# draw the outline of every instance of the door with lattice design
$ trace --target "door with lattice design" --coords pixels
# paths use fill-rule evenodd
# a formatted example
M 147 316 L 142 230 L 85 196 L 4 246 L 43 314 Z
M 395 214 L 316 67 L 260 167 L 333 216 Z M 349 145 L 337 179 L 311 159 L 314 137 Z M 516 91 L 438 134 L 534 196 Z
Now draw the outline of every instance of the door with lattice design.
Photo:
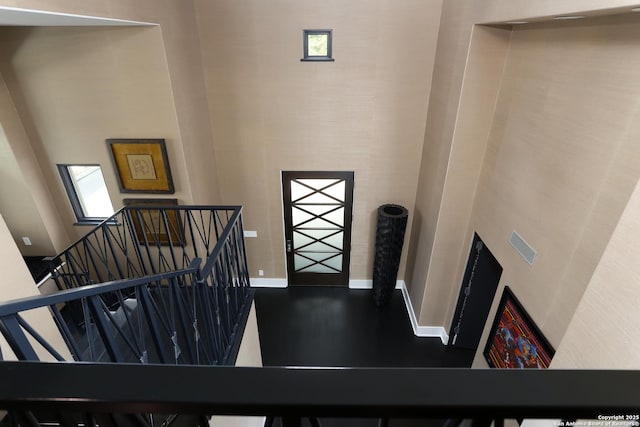
M 282 173 L 287 268 L 289 285 L 319 285 L 348 286 L 351 237 L 351 228 L 354 172 L 302 172 L 286 171 Z

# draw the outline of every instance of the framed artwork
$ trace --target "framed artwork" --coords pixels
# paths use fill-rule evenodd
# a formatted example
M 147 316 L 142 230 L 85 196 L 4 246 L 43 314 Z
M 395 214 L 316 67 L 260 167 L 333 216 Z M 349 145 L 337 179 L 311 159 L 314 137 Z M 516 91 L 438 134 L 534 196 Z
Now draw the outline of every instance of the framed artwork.
M 161 193 L 174 194 L 174 188 L 164 139 L 106 139 L 110 154 L 116 169 L 121 193 Z
M 509 287 L 505 287 L 498 308 L 483 355 L 491 368 L 540 369 L 548 368 L 555 351 L 535 324 L 515 296 Z
M 133 227 L 139 244 L 147 244 L 151 246 L 166 245 L 180 246 L 184 244 L 184 231 L 180 219 L 179 210 L 175 209 L 169 209 L 163 210 L 159 207 L 174 206 L 178 206 L 178 199 L 124 199 L 123 202 L 125 206 L 129 208 Z

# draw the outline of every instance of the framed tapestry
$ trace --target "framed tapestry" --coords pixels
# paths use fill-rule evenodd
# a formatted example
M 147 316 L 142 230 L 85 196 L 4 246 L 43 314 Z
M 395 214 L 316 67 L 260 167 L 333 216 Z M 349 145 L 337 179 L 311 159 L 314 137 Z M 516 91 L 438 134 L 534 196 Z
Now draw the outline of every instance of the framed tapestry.
M 126 193 L 161 193 L 174 194 L 174 188 L 164 139 L 106 139 L 110 154 L 115 167 L 121 192 Z
M 162 207 L 179 206 L 177 199 L 123 199 L 124 205 L 129 208 L 129 212 L 131 216 L 131 221 L 139 244 L 147 244 L 151 246 L 166 245 L 181 246 L 185 241 L 183 228 L 180 219 L 179 210 L 175 209 L 159 209 Z
M 483 355 L 491 368 L 504 368 L 527 369 L 532 368 L 543 369 L 548 367 L 555 352 L 553 348 L 549 343 L 522 306 L 509 287 L 505 287 L 490 333 Z

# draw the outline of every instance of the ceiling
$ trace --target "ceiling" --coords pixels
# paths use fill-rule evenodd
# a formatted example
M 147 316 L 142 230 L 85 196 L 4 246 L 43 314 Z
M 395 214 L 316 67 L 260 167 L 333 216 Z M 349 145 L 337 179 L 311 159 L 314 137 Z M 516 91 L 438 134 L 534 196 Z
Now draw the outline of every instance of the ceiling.
M 0 26 L 125 26 L 148 25 L 153 25 L 152 23 L 122 20 L 107 18 L 54 12 L 38 11 L 8 7 L 0 7 Z

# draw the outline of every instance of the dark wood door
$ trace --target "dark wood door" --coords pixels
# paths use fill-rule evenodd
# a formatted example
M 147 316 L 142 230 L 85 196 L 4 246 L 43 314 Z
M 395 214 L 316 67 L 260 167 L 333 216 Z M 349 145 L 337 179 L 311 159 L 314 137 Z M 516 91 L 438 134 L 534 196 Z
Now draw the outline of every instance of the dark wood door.
M 283 171 L 282 176 L 287 269 L 289 285 L 317 285 L 348 286 L 350 253 L 354 172 L 323 172 Z
M 499 263 L 477 234 L 474 234 L 474 238 L 471 248 L 450 333 L 450 345 L 455 347 L 476 350 L 478 346 L 500 279 L 503 269 Z

